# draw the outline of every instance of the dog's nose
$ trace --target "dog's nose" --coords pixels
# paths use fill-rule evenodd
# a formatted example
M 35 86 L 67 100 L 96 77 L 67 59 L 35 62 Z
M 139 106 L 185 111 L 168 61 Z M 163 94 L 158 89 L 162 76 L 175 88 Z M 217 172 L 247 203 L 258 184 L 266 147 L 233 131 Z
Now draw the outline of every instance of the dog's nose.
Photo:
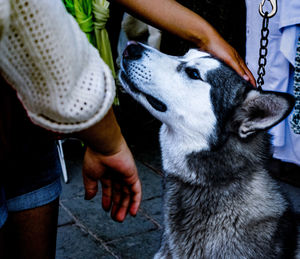
M 144 47 L 136 42 L 135 41 L 131 41 L 129 42 L 128 42 L 127 46 L 124 51 L 123 54 L 123 58 L 129 59 L 136 60 L 140 58 L 141 58 Z

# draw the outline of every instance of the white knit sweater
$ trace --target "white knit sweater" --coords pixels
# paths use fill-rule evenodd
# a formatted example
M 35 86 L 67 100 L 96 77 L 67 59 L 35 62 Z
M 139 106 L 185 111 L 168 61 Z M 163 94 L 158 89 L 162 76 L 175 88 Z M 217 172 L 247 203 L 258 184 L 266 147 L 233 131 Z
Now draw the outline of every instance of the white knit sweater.
M 0 0 L 0 73 L 17 92 L 19 98 L 32 122 L 55 132 L 70 133 L 87 128 L 102 119 L 112 104 L 115 91 L 115 85 L 109 69 L 99 56 L 98 52 L 88 41 L 85 35 L 80 29 L 75 20 L 66 11 L 61 0 Z

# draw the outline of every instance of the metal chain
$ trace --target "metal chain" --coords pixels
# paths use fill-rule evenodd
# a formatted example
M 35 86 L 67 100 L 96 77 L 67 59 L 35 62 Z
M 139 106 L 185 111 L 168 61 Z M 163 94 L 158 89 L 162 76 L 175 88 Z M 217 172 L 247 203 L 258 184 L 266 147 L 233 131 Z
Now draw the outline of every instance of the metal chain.
M 257 73 L 258 75 L 257 82 L 257 86 L 259 90 L 262 90 L 262 85 L 264 84 L 264 80 L 263 78 L 265 74 L 265 67 L 267 63 L 267 58 L 268 49 L 267 51 L 268 42 L 269 28 L 268 30 L 269 21 L 268 12 L 265 12 L 263 18 L 263 20 L 261 32 L 260 47 L 259 52 L 258 69 Z

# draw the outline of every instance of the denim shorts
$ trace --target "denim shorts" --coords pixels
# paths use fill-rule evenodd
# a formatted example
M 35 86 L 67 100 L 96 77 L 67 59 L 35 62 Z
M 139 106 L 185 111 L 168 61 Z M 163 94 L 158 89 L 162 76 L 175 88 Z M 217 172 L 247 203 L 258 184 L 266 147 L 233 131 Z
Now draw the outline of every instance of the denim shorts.
M 0 228 L 3 226 L 8 216 L 8 212 L 16 212 L 34 208 L 45 205 L 58 198 L 61 192 L 61 184 L 60 180 L 61 172 L 61 166 L 59 161 L 57 149 L 54 141 L 53 144 L 50 148 L 49 152 L 41 152 L 39 155 L 35 154 L 35 156 L 27 162 L 23 161 L 7 167 L 8 171 L 3 172 L 5 175 L 6 173 L 10 176 L 5 178 L 0 184 Z
M 39 127 L 33 124 L 28 117 L 22 105 L 17 98 L 14 90 L 5 83 L 0 76 L 0 173 L 0 228 L 3 226 L 10 212 L 20 211 L 35 208 L 49 203 L 57 198 L 61 191 L 60 175 L 62 171 L 58 155 L 58 152 L 53 133 Z

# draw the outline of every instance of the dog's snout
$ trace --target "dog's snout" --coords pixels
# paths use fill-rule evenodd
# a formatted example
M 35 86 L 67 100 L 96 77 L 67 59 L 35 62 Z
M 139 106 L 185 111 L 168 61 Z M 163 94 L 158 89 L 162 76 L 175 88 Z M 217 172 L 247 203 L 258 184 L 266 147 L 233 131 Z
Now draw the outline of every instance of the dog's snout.
M 130 41 L 125 49 L 123 53 L 123 58 L 128 59 L 136 60 L 140 58 L 141 58 L 144 47 L 137 43 L 138 42 Z

